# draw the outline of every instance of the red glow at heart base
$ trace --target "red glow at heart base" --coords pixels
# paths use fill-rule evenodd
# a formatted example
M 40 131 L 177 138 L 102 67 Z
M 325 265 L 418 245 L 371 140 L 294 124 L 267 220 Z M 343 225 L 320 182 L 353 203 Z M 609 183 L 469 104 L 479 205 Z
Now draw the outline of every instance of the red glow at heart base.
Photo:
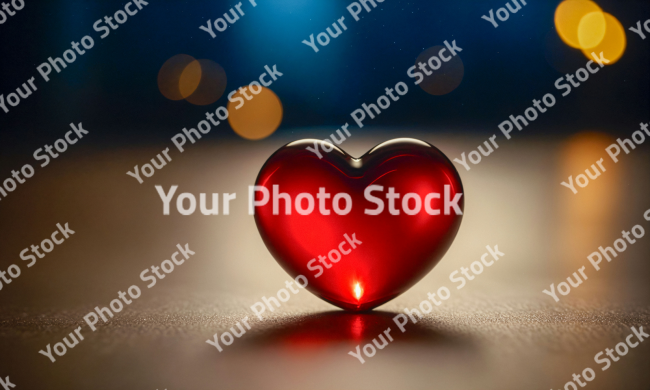
M 273 154 L 261 169 L 254 194 L 256 223 L 265 244 L 280 266 L 294 278 L 302 275 L 308 279 L 307 289 L 324 300 L 347 310 L 359 311 L 372 309 L 400 295 L 420 280 L 439 262 L 451 245 L 460 227 L 464 205 L 464 194 L 459 174 L 446 156 L 431 144 L 414 139 L 397 139 L 380 144 L 357 160 L 336 147 L 327 154 L 322 149 L 331 150 L 332 146 L 321 141 L 305 140 L 290 143 Z M 317 142 L 322 158 L 305 148 Z M 390 189 L 400 197 L 394 199 L 391 209 L 387 195 Z M 457 208 L 448 205 L 455 199 Z M 374 191 L 365 194 L 371 185 Z M 378 203 L 384 204 L 380 213 Z M 347 202 L 352 206 L 345 210 Z

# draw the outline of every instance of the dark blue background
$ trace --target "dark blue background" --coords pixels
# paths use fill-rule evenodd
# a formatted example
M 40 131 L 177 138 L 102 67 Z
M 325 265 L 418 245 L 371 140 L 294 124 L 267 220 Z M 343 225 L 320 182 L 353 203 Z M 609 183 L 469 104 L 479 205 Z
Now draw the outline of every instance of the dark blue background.
M 409 94 L 361 130 L 371 132 L 374 126 L 402 128 L 423 127 L 431 131 L 476 132 L 495 133 L 498 124 L 512 114 L 518 114 L 549 91 L 558 98 L 558 104 L 538 120 L 539 126 L 525 134 L 575 132 L 587 129 L 627 134 L 648 118 L 650 83 L 648 78 L 650 39 L 644 40 L 627 30 L 628 46 L 624 57 L 616 64 L 606 68 L 564 99 L 553 83 L 563 74 L 557 69 L 573 72 L 588 61 L 581 53 L 560 43 L 554 30 L 553 15 L 558 2 L 534 0 L 496 29 L 480 16 L 505 5 L 505 1 L 409 1 L 387 0 L 356 23 L 346 9 L 349 1 L 317 0 L 259 0 L 256 9 L 244 0 L 245 16 L 215 39 L 198 27 L 228 11 L 237 2 L 205 1 L 149 1 L 149 5 L 104 39 L 91 27 L 95 21 L 122 8 L 126 2 L 37 1 L 25 0 L 27 6 L 0 27 L 0 92 L 6 96 L 33 76 L 39 90 L 7 114 L 0 112 L 0 155 L 33 150 L 62 136 L 70 122 L 81 122 L 94 133 L 83 144 L 108 145 L 132 145 L 165 143 L 184 127 L 194 127 L 207 111 L 227 103 L 227 93 L 258 78 L 265 65 L 276 65 L 285 75 L 270 87 L 284 103 L 284 119 L 278 134 L 291 131 L 300 139 L 300 127 L 338 126 L 352 121 L 349 114 L 363 103 L 375 102 L 385 88 L 404 80 L 409 86 Z M 157 73 L 166 60 L 179 53 L 214 60 L 225 68 L 229 82 L 225 93 L 218 102 L 205 107 L 167 100 L 157 89 Z M 465 74 L 461 87 L 446 96 L 430 96 L 414 85 L 405 72 L 425 48 L 455 39 L 462 50 Z M 93 37 L 96 46 L 46 83 L 35 69 L 50 56 L 59 56 L 87 34 Z M 626 29 L 650 17 L 650 1 L 598 1 L 600 7 L 618 18 Z M 348 30 L 317 53 L 300 41 L 320 32 L 344 15 Z M 209 134 L 208 138 L 234 137 L 227 125 Z M 555 69 L 547 59 L 555 58 Z

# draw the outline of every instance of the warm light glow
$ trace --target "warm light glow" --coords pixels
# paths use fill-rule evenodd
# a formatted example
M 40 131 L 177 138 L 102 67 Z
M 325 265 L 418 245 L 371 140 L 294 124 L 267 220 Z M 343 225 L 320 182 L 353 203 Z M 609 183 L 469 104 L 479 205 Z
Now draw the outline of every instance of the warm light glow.
M 593 12 L 584 16 L 581 20 L 578 26 L 578 38 L 580 45 L 583 50 L 587 50 L 592 49 L 600 44 L 604 39 L 606 32 L 606 23 L 605 14 L 602 12 Z
M 207 105 L 212 104 L 218 100 L 224 93 L 227 85 L 227 77 L 225 71 L 220 65 L 213 61 L 205 59 L 200 60 L 196 60 L 189 55 L 179 54 L 166 61 L 161 68 L 158 75 L 158 85 L 161 93 L 170 100 L 180 100 L 185 99 L 190 103 L 197 105 Z
M 188 65 L 181 76 L 181 92 L 186 98 L 187 102 L 197 105 L 209 105 L 214 103 L 222 96 L 226 89 L 227 83 L 227 77 L 224 69 L 217 63 L 210 60 L 205 59 L 195 61 Z M 185 83 L 189 86 L 184 87 Z
M 274 92 L 267 88 L 263 87 L 255 87 L 260 89 L 259 93 L 255 94 L 249 89 L 244 96 L 241 92 L 235 93 L 227 106 L 229 114 L 228 120 L 233 130 L 240 136 L 246 139 L 253 140 L 259 140 L 267 137 L 274 133 L 281 124 L 283 115 L 283 108 L 280 100 Z M 238 101 L 238 98 L 245 102 L 242 106 Z
M 617 18 L 607 13 L 603 13 L 606 26 L 606 32 L 603 39 L 594 48 L 582 50 L 584 54 L 587 58 L 592 59 L 592 52 L 599 54 L 603 51 L 603 57 L 611 62 L 604 64 L 611 65 L 618 61 L 623 55 L 625 51 L 627 42 L 626 39 L 626 33 L 624 28 Z
M 605 12 L 593 1 L 585 0 L 565 0 L 557 7 L 555 15 L 555 25 L 559 36 L 570 47 L 581 49 L 586 57 L 593 61 L 592 53 L 600 54 L 602 51 L 604 58 L 610 61 L 607 66 L 617 62 L 622 56 L 626 48 L 626 34 L 625 30 L 617 18 Z
M 192 74 L 200 71 L 200 66 L 197 70 L 196 65 L 190 66 L 191 71 L 185 72 L 189 65 L 196 61 L 193 57 L 184 54 L 180 54 L 172 57 L 164 63 L 159 72 L 157 80 L 160 92 L 167 98 L 171 100 L 181 100 L 192 94 L 198 85 L 198 80 L 200 80 L 200 74 L 199 72 L 197 81 L 196 76 L 192 77 Z M 183 83 L 181 92 L 181 78 L 184 72 Z
M 179 78 L 179 90 L 182 97 L 186 98 L 193 94 L 199 85 L 201 81 L 202 75 L 202 70 L 199 61 L 195 60 L 188 64 L 182 72 Z
M 569 138 L 564 144 L 557 160 L 558 168 L 557 177 L 562 177 L 566 183 L 570 174 L 575 181 L 577 175 L 587 175 L 586 169 L 593 174 L 598 170 L 600 175 L 595 180 L 591 178 L 587 187 L 583 188 L 577 187 L 579 192 L 575 195 L 566 186 L 556 189 L 558 202 L 556 232 L 558 253 L 557 264 L 553 264 L 552 268 L 557 271 L 557 276 L 569 274 L 582 265 L 585 253 L 590 253 L 611 238 L 611 232 L 608 227 L 616 225 L 618 216 L 616 207 L 624 202 L 625 189 L 623 172 L 626 167 L 619 164 L 608 164 L 608 160 L 604 160 L 606 171 L 600 170 L 597 161 L 602 158 L 602 151 L 617 140 L 611 136 L 603 133 L 583 132 Z M 592 298 L 600 298 L 606 294 L 606 287 L 584 290 L 576 289 L 576 294 L 587 294 Z M 589 282 L 605 286 L 612 282 L 610 274 L 603 273 Z M 566 196 L 566 192 L 573 196 Z
M 582 47 L 579 36 L 579 27 L 585 16 L 595 13 L 602 13 L 601 8 L 594 2 L 587 0 L 565 0 L 557 7 L 555 15 L 555 24 L 558 34 L 565 43 L 573 48 L 582 49 Z M 604 35 L 602 19 L 597 14 L 589 16 L 583 25 L 582 33 L 585 43 L 595 46 L 599 42 L 599 33 L 601 41 Z M 590 28 L 595 28 L 595 31 L 591 31 Z
M 355 297 L 359 300 L 363 294 L 363 290 L 358 282 L 355 284 L 354 291 Z

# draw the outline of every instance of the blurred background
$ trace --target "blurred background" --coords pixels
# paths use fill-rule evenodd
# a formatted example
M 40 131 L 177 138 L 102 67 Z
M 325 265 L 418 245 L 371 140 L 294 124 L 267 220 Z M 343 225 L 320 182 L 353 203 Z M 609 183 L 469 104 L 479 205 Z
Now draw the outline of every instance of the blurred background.
M 649 239 L 644 237 L 595 273 L 586 257 L 639 224 L 647 230 L 650 156 L 646 142 L 614 165 L 604 150 L 619 137 L 628 137 L 650 118 L 649 43 L 627 29 L 650 18 L 650 3 L 643 1 L 602 1 L 574 6 L 555 1 L 531 2 L 496 28 L 480 17 L 505 6 L 505 2 L 386 1 L 355 23 L 342 1 L 258 1 L 258 7 L 243 3 L 244 16 L 214 39 L 198 27 L 228 12 L 235 4 L 224 2 L 153 1 L 102 40 L 92 23 L 124 7 L 124 2 L 55 1 L 41 4 L 26 0 L 26 6 L 0 26 L 0 93 L 6 96 L 34 76 L 38 90 L 0 118 L 0 179 L 30 162 L 37 174 L 0 201 L 0 271 L 19 264 L 22 274 L 0 290 L 0 376 L 9 375 L 18 388 L 124 389 L 303 388 L 309 389 L 386 388 L 485 389 L 560 388 L 588 366 L 598 373 L 590 389 L 648 389 L 650 346 L 643 343 L 603 373 L 592 357 L 624 340 L 631 326 L 650 326 Z M 246 208 L 247 191 L 265 161 L 277 148 L 300 138 L 324 139 L 348 121 L 353 136 L 340 147 L 356 157 L 389 138 L 412 137 L 430 142 L 453 159 L 483 143 L 509 115 L 519 115 L 547 92 L 555 94 L 558 104 L 508 142 L 498 137 L 500 148 L 469 171 L 457 165 L 465 187 L 466 213 L 454 245 L 436 268 L 410 291 L 370 313 L 349 315 L 303 291 L 264 321 L 251 320 L 252 330 L 221 353 L 204 341 L 234 326 L 262 296 L 274 295 L 288 277 L 267 251 Z M 86 340 L 53 363 L 37 352 L 67 336 L 95 306 L 105 306 L 133 283 L 143 287 L 139 272 L 170 257 L 177 243 L 188 243 L 197 254 L 94 333 L 85 328 Z M 125 174 L 159 154 L 183 128 L 195 128 L 207 112 L 228 105 L 227 93 L 258 79 L 267 64 L 285 74 L 252 101 L 181 154 L 172 149 L 172 162 L 142 184 Z M 452 297 L 363 365 L 347 353 L 393 324 L 392 317 L 406 307 L 412 308 L 443 284 L 452 290 Z M 179 185 L 180 193 L 238 193 L 230 216 L 164 216 L 154 185 Z M 606 45 L 621 57 L 563 98 L 554 81 L 586 64 L 584 52 Z M 419 88 L 405 72 L 417 59 L 445 41 L 455 41 L 464 51 Z M 409 93 L 359 130 L 349 114 L 401 81 L 409 85 Z M 86 35 L 92 36 L 96 45 L 46 84 L 35 69 L 49 57 L 59 56 Z M 507 256 L 457 292 L 448 274 L 479 259 L 487 245 L 497 245 Z M 50 236 L 57 223 L 67 223 L 77 233 L 29 269 L 18 253 Z M 31 153 L 64 136 L 73 121 L 91 132 L 43 169 Z M 583 265 L 590 279 L 556 303 L 541 291 L 564 280 Z M 559 183 L 583 172 L 602 157 L 608 171 L 574 195 Z M 317 53 L 300 41 L 324 31 L 343 15 L 349 29 Z M 622 42 L 614 21 L 599 10 L 616 18 L 626 35 Z

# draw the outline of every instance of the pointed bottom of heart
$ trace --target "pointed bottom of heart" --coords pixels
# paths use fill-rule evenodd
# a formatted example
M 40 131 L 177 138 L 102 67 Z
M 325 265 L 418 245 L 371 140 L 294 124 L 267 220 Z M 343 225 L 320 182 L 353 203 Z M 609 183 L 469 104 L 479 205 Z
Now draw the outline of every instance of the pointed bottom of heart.
M 330 300 L 323 297 L 318 296 L 325 301 L 333 305 L 348 311 L 358 312 L 369 311 L 395 298 L 399 293 L 391 296 L 382 298 L 371 302 L 355 303 L 342 302 Z

